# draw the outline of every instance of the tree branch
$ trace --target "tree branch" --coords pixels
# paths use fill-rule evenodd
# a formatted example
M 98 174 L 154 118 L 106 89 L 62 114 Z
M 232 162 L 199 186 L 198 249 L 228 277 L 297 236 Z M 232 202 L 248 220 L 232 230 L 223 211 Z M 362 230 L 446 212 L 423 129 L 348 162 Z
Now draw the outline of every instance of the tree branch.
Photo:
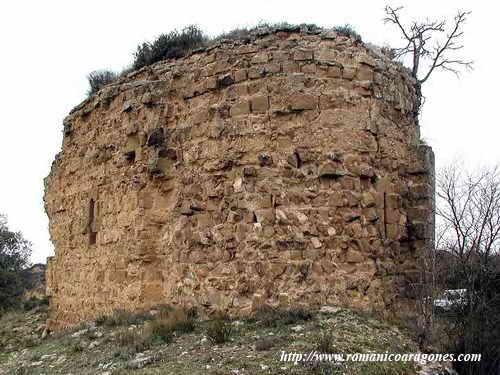
M 412 74 L 417 80 L 421 84 L 427 81 L 431 75 L 436 69 L 440 69 L 452 72 L 458 76 L 459 74 L 459 67 L 464 67 L 471 70 L 474 62 L 466 60 L 448 57 L 448 53 L 462 49 L 463 45 L 459 43 L 464 34 L 462 27 L 470 13 L 465 11 L 459 11 L 454 18 L 454 23 L 451 32 L 448 34 L 444 43 L 440 43 L 436 40 L 438 35 L 445 32 L 446 20 L 433 21 L 429 20 L 422 22 L 414 22 L 408 27 L 404 27 L 399 14 L 403 7 L 393 8 L 387 5 L 384 10 L 386 15 L 383 20 L 386 23 L 392 24 L 396 25 L 405 41 L 405 46 L 400 48 L 393 49 L 394 56 L 399 59 L 407 55 L 411 55 L 412 59 Z M 419 79 L 420 66 L 423 59 L 430 60 L 430 66 L 426 73 Z M 434 40 L 436 41 L 436 47 L 431 50 L 425 46 Z

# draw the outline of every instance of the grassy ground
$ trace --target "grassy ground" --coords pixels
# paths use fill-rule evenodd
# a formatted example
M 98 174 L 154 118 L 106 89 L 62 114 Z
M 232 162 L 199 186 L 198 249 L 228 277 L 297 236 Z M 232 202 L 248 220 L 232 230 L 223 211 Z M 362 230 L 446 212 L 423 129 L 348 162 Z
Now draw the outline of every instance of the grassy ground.
M 329 313 L 288 310 L 263 309 L 248 319 L 231 320 L 222 317 L 201 321 L 188 311 L 176 310 L 163 306 L 148 314 L 134 315 L 124 312 L 116 312 L 112 317 L 104 317 L 90 324 L 84 325 L 41 339 L 41 332 L 35 332 L 47 317 L 43 310 L 19 313 L 9 313 L 0 318 L 0 374 L 91 374 L 114 375 L 139 374 L 209 374 L 213 375 L 232 374 L 344 374 L 383 375 L 416 373 L 413 363 L 369 362 L 337 365 L 327 362 L 301 363 L 296 364 L 279 360 L 283 352 L 308 353 L 312 351 L 338 353 L 381 353 L 385 352 L 408 353 L 418 352 L 418 347 L 401 330 L 364 314 L 346 309 L 331 309 Z

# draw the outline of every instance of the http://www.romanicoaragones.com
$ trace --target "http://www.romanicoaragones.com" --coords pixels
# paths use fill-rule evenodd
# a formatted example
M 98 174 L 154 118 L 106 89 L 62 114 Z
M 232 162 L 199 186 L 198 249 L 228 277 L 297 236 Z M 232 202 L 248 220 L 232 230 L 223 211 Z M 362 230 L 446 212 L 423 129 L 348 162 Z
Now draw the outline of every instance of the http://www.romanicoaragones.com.
M 467 354 L 437 353 L 407 353 L 403 354 L 399 353 L 351 353 L 347 354 L 333 353 L 320 353 L 316 351 L 312 351 L 308 353 L 301 353 L 280 351 L 280 361 L 285 362 L 292 362 L 296 364 L 303 362 L 311 362 L 315 361 L 334 362 L 338 363 L 343 362 L 408 362 L 412 361 L 420 363 L 424 363 L 432 361 L 450 361 L 448 362 L 465 361 L 476 362 L 481 360 L 481 354 Z

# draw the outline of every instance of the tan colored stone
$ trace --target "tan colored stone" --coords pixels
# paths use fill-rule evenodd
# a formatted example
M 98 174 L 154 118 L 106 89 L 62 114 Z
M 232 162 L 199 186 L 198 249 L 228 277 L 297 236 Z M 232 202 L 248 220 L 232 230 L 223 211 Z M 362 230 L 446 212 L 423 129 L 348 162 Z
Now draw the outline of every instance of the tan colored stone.
M 322 246 L 322 245 L 319 239 L 315 237 L 314 236 L 311 240 L 312 244 L 315 249 L 321 248 Z
M 237 116 L 244 115 L 250 113 L 250 105 L 248 101 L 243 101 L 232 106 L 230 111 L 230 115 L 233 116 Z
M 234 76 L 235 82 L 241 82 L 247 79 L 247 71 L 244 69 L 239 70 L 235 71 Z
M 273 224 L 275 220 L 275 214 L 273 209 L 259 209 L 255 211 L 255 214 L 257 218 L 258 223 L 265 225 L 266 224 Z
M 317 108 L 318 103 L 318 99 L 317 97 L 305 94 L 297 93 L 298 94 L 293 94 L 289 99 L 290 104 L 293 110 L 308 110 Z
M 372 69 L 368 67 L 364 66 L 363 66 L 359 68 L 357 72 L 356 79 L 362 81 L 373 81 L 374 77 L 374 73 Z
M 217 78 L 214 76 L 210 77 L 207 77 L 205 81 L 205 89 L 209 90 L 214 89 L 215 89 L 218 87 Z
M 399 224 L 386 224 L 386 234 L 387 238 L 394 240 L 399 240 L 401 235 L 401 228 Z
M 311 74 L 316 73 L 316 64 L 308 64 L 301 66 L 301 69 L 300 69 L 302 73 Z
M 335 50 L 331 49 L 320 49 L 318 53 L 316 59 L 321 62 L 325 62 L 332 63 L 336 62 L 337 58 L 337 53 Z
M 374 207 L 376 203 L 376 201 L 373 193 L 367 192 L 363 192 L 362 194 L 361 201 L 362 207 L 366 207 L 368 208 L 370 207 Z
M 342 207 L 347 204 L 347 203 L 342 192 L 336 191 L 331 193 L 328 202 L 329 206 L 334 207 Z
M 386 222 L 392 224 L 400 224 L 402 216 L 399 210 L 397 209 L 386 209 L 385 218 L 386 218 Z
M 342 71 L 340 67 L 338 66 L 331 66 L 329 67 L 328 68 L 328 74 L 327 72 L 328 77 L 335 78 L 340 78 L 342 75 Z
M 344 66 L 343 73 L 343 78 L 349 80 L 353 80 L 356 75 L 356 67 L 350 66 Z
M 365 65 L 371 67 L 375 67 L 377 66 L 376 62 L 374 58 L 364 53 L 363 53 L 356 55 L 356 61 Z
M 346 256 L 346 262 L 349 263 L 360 263 L 364 261 L 366 259 L 365 258 L 362 253 L 351 248 L 347 251 Z
M 269 100 L 267 96 L 259 96 L 252 98 L 251 101 L 250 100 L 252 112 L 261 113 L 262 113 L 266 112 L 269 108 Z
M 235 192 L 242 192 L 243 190 L 243 179 L 241 178 L 239 178 L 235 180 L 233 187 Z
M 266 53 L 259 53 L 255 55 L 254 56 L 251 61 L 252 64 L 256 64 L 267 63 L 269 60 L 269 55 Z
M 392 193 L 393 194 L 387 194 L 386 197 L 386 201 L 385 203 L 387 208 L 392 209 L 397 209 L 401 208 L 402 204 L 402 199 L 400 195 Z
M 313 59 L 313 51 L 311 50 L 298 50 L 294 52 L 294 60 L 298 61 L 311 60 Z
M 51 297 L 49 327 L 56 330 L 108 313 L 111 308 L 144 309 L 163 303 L 239 315 L 263 304 L 320 306 L 350 294 L 348 305 L 389 309 L 405 299 L 405 288 L 418 264 L 418 256 L 430 242 L 432 215 L 432 166 L 422 162 L 431 158 L 415 145 L 419 131 L 413 113 L 417 100 L 413 77 L 394 62 L 366 54 L 366 47 L 346 38 L 327 40 L 320 35 L 292 34 L 267 36 L 243 45 L 223 42 L 189 57 L 161 62 L 123 78 L 82 104 L 66 120 L 62 150 L 46 181 L 45 202 L 56 256 L 48 261 L 47 289 Z
M 282 69 L 284 73 L 296 73 L 300 72 L 298 63 L 293 61 L 286 61 L 281 64 L 282 65 Z
M 308 217 L 304 214 L 301 212 L 296 212 L 295 214 L 300 224 L 304 224 L 308 221 Z

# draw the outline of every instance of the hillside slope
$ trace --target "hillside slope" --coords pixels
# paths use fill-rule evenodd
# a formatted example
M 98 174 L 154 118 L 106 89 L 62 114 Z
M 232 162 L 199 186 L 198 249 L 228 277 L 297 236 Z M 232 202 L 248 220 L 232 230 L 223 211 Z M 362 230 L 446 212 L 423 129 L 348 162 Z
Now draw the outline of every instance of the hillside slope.
M 424 371 L 418 365 L 408 362 L 373 362 L 336 364 L 331 362 L 293 362 L 282 361 L 283 353 L 309 353 L 313 351 L 320 353 L 418 353 L 417 345 L 400 329 L 363 313 L 336 307 L 323 307 L 319 312 L 311 313 L 301 310 L 278 311 L 264 308 L 251 318 L 243 320 L 216 319 L 204 320 L 165 306 L 146 313 L 134 315 L 123 311 L 41 339 L 47 310 L 38 307 L 29 312 L 9 313 L 1 317 L 0 344 L 0 374 L 90 374 L 113 375 L 138 374 L 210 374 L 214 375 L 231 374 L 361 374 L 365 375 L 416 374 L 444 374 L 449 372 L 430 371 L 431 367 L 442 368 L 433 364 Z

